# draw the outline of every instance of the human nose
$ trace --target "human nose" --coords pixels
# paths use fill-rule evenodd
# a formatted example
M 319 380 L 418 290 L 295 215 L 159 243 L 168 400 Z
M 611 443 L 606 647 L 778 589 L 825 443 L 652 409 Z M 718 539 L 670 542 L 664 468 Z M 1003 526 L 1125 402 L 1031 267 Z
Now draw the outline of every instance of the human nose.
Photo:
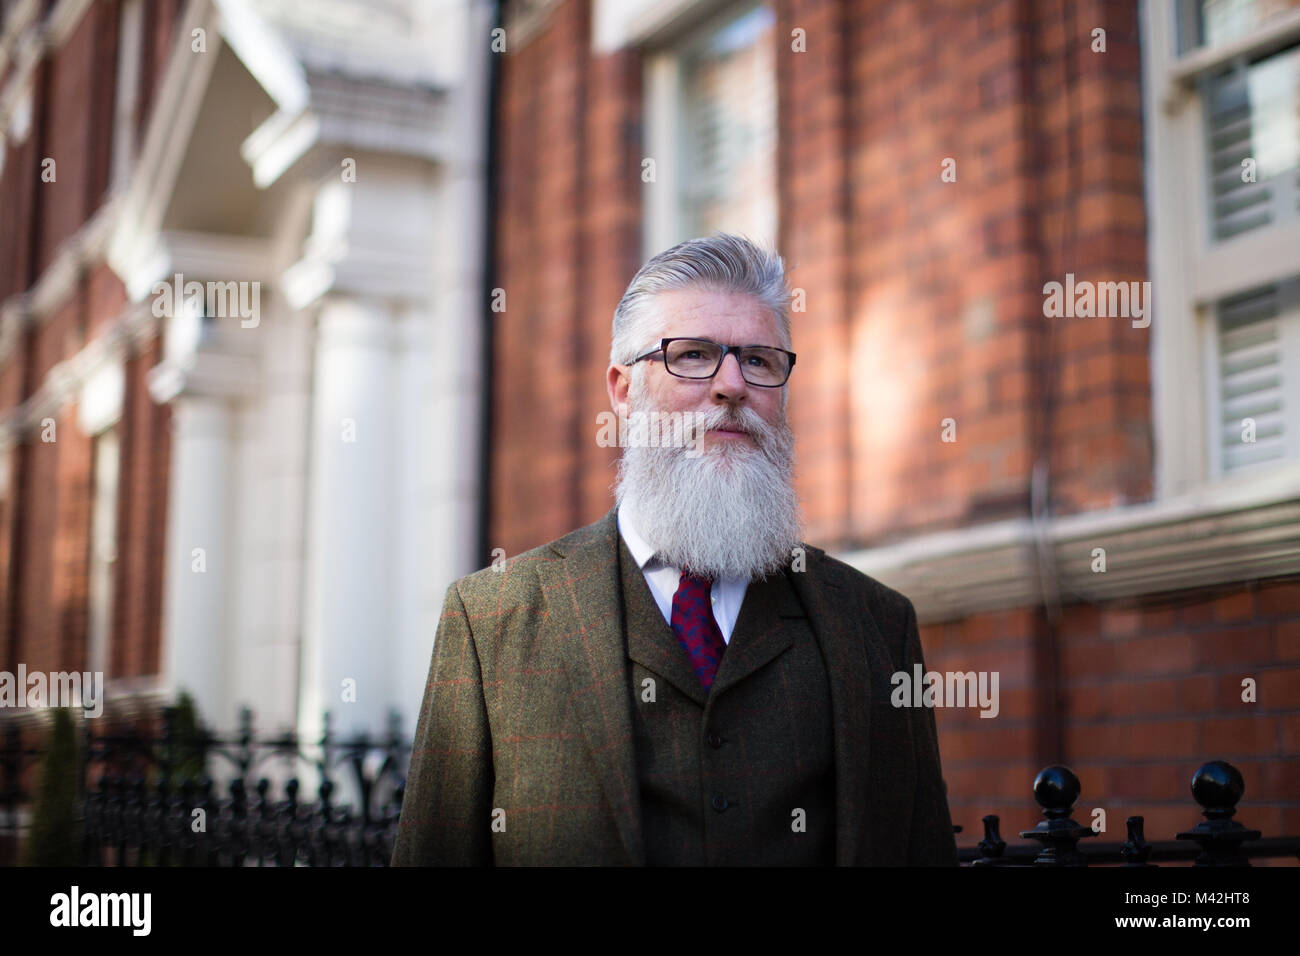
M 749 384 L 744 380 L 739 361 L 739 354 L 732 352 L 724 355 L 721 365 L 713 377 L 712 388 L 715 398 L 729 402 L 738 402 L 743 401 Z M 729 364 L 728 359 L 735 359 Z

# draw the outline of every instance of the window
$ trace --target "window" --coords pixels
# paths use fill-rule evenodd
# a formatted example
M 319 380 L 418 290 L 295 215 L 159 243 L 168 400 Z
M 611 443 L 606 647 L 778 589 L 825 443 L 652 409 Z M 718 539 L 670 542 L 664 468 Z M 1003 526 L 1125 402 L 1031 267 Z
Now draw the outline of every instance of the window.
M 1300 327 L 1295 289 L 1300 272 L 1300 0 L 1146 0 L 1143 45 L 1151 230 L 1151 260 L 1157 312 L 1152 324 L 1156 387 L 1157 481 L 1161 495 L 1184 491 L 1220 477 L 1300 462 L 1300 426 L 1286 427 L 1300 412 L 1300 353 L 1295 346 Z
M 1183 0 L 1178 11 L 1181 37 L 1180 53 L 1202 46 L 1217 46 L 1248 36 L 1255 30 L 1300 7 L 1300 0 L 1189 0 Z
M 761 241 L 775 241 L 777 225 L 776 157 L 776 101 L 774 51 L 774 14 L 765 4 L 728 7 L 721 15 L 697 27 L 660 52 L 647 57 L 647 155 L 656 162 L 654 181 L 646 183 L 646 254 L 657 252 L 682 240 L 720 230 L 741 233 Z
M 1279 51 L 1255 54 L 1245 51 L 1225 67 L 1207 72 L 1198 80 L 1205 116 L 1210 210 L 1214 241 L 1229 239 L 1247 231 L 1300 219 L 1300 40 Z M 1255 3 L 1206 1 L 1203 30 L 1208 38 L 1238 38 L 1263 14 L 1258 8 L 1277 4 Z
M 88 665 L 91 671 L 106 673 L 113 612 L 114 569 L 117 556 L 117 533 L 116 524 L 119 474 L 120 470 L 120 447 L 117 427 L 113 425 L 94 437 L 94 492 L 91 521 L 91 558 L 90 571 Z
M 1256 288 L 1221 300 L 1217 307 L 1215 344 L 1219 434 L 1213 445 L 1215 472 L 1227 472 L 1252 465 L 1300 455 L 1300 375 L 1294 373 L 1300 369 L 1300 278 Z

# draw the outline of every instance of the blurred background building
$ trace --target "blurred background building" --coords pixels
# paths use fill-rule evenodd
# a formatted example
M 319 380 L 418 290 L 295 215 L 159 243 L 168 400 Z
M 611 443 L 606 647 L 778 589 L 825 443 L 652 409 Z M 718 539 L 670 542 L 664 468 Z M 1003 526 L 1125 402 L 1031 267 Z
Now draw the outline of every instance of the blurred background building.
M 477 545 L 480 345 L 487 105 L 489 8 L 462 3 L 121 1 L 6 3 L 3 48 L 3 334 L 0 387 L 5 414 L 2 530 L 4 659 L 7 670 L 104 670 L 112 695 L 149 704 L 188 689 L 206 720 L 229 729 L 242 705 L 252 706 L 261 724 L 316 734 L 328 708 L 338 729 L 381 729 L 394 706 L 412 731 L 446 583 L 475 564 Z M 184 291 L 190 281 L 231 283 L 241 306 Z
M 775 243 L 796 289 L 790 406 L 806 538 L 910 596 L 932 670 L 999 672 L 1000 714 L 939 710 L 942 759 L 960 844 L 975 842 L 984 812 L 1034 814 L 1026 783 L 1046 763 L 1069 763 L 1117 836 L 1128 813 L 1146 814 L 1148 838 L 1188 827 L 1187 782 L 1203 759 L 1226 758 L 1244 772 L 1252 827 L 1300 834 L 1300 3 L 1289 0 L 605 0 L 236 2 L 232 0 L 6 1 L 0 52 L 0 302 L 0 602 L 4 669 L 103 669 L 121 706 L 149 706 L 189 688 L 207 719 L 229 726 L 239 705 L 309 733 L 329 708 L 344 726 L 378 729 L 390 707 L 412 732 L 443 594 L 453 578 L 598 519 L 611 505 L 617 450 L 597 445 L 613 307 L 641 262 L 680 239 L 724 229 Z M 259 320 L 216 314 L 183 296 L 161 317 L 157 283 L 184 280 L 259 283 Z M 1045 303 L 1049 284 L 1137 283 L 1125 314 L 1057 316 Z

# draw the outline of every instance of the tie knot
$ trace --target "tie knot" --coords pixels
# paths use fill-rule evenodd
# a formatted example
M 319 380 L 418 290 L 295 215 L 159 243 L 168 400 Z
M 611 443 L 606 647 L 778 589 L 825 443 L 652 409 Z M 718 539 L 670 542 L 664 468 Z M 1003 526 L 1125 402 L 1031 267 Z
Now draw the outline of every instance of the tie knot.
M 712 583 L 712 577 L 705 575 L 693 575 L 684 570 L 681 575 L 679 582 L 679 587 L 689 585 L 689 586 L 709 588 Z

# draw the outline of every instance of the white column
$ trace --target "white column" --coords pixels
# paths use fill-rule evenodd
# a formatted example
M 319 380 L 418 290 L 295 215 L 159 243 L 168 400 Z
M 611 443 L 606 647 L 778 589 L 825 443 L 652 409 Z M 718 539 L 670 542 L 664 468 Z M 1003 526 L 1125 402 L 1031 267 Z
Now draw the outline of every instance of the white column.
M 400 435 L 393 464 L 396 489 L 391 512 L 398 517 L 394 554 L 399 558 L 394 569 L 395 612 L 387 695 L 389 706 L 400 714 L 402 735 L 413 735 L 428 671 L 430 653 L 448 577 L 443 569 L 458 541 L 452 529 L 435 521 L 440 490 L 433 477 L 456 457 L 456 449 L 446 446 L 447 423 L 436 421 L 429 413 L 429 398 L 437 372 L 433 359 L 433 319 L 421 304 L 412 304 L 401 318 L 395 355 L 394 380 L 398 395 Z
M 202 719 L 221 730 L 233 725 L 235 718 L 224 649 L 228 643 L 227 618 L 232 558 L 230 551 L 230 470 L 232 417 L 229 403 L 224 398 L 182 394 L 173 401 L 172 470 L 170 481 L 162 669 L 166 686 L 174 694 L 184 689 L 192 695 Z
M 308 463 L 309 384 L 313 359 L 310 326 L 315 316 L 288 313 L 275 306 L 257 329 L 243 333 L 257 338 L 262 374 L 258 392 L 240 405 L 234 461 L 240 494 L 236 530 L 239 564 L 234 583 L 236 598 L 231 602 L 233 670 L 239 675 L 238 700 L 254 709 L 256 731 L 262 735 L 295 728 L 299 713 L 298 693 L 303 585 L 303 541 Z
M 330 295 L 319 305 L 309 471 L 306 577 L 299 727 L 309 741 L 320 734 L 323 710 L 330 710 L 336 731 L 382 732 L 390 698 L 387 676 L 393 623 L 394 523 L 403 519 L 396 508 L 393 472 L 396 434 L 392 350 L 393 318 L 384 302 L 360 297 Z M 349 688 L 355 688 L 355 702 L 344 700 Z

